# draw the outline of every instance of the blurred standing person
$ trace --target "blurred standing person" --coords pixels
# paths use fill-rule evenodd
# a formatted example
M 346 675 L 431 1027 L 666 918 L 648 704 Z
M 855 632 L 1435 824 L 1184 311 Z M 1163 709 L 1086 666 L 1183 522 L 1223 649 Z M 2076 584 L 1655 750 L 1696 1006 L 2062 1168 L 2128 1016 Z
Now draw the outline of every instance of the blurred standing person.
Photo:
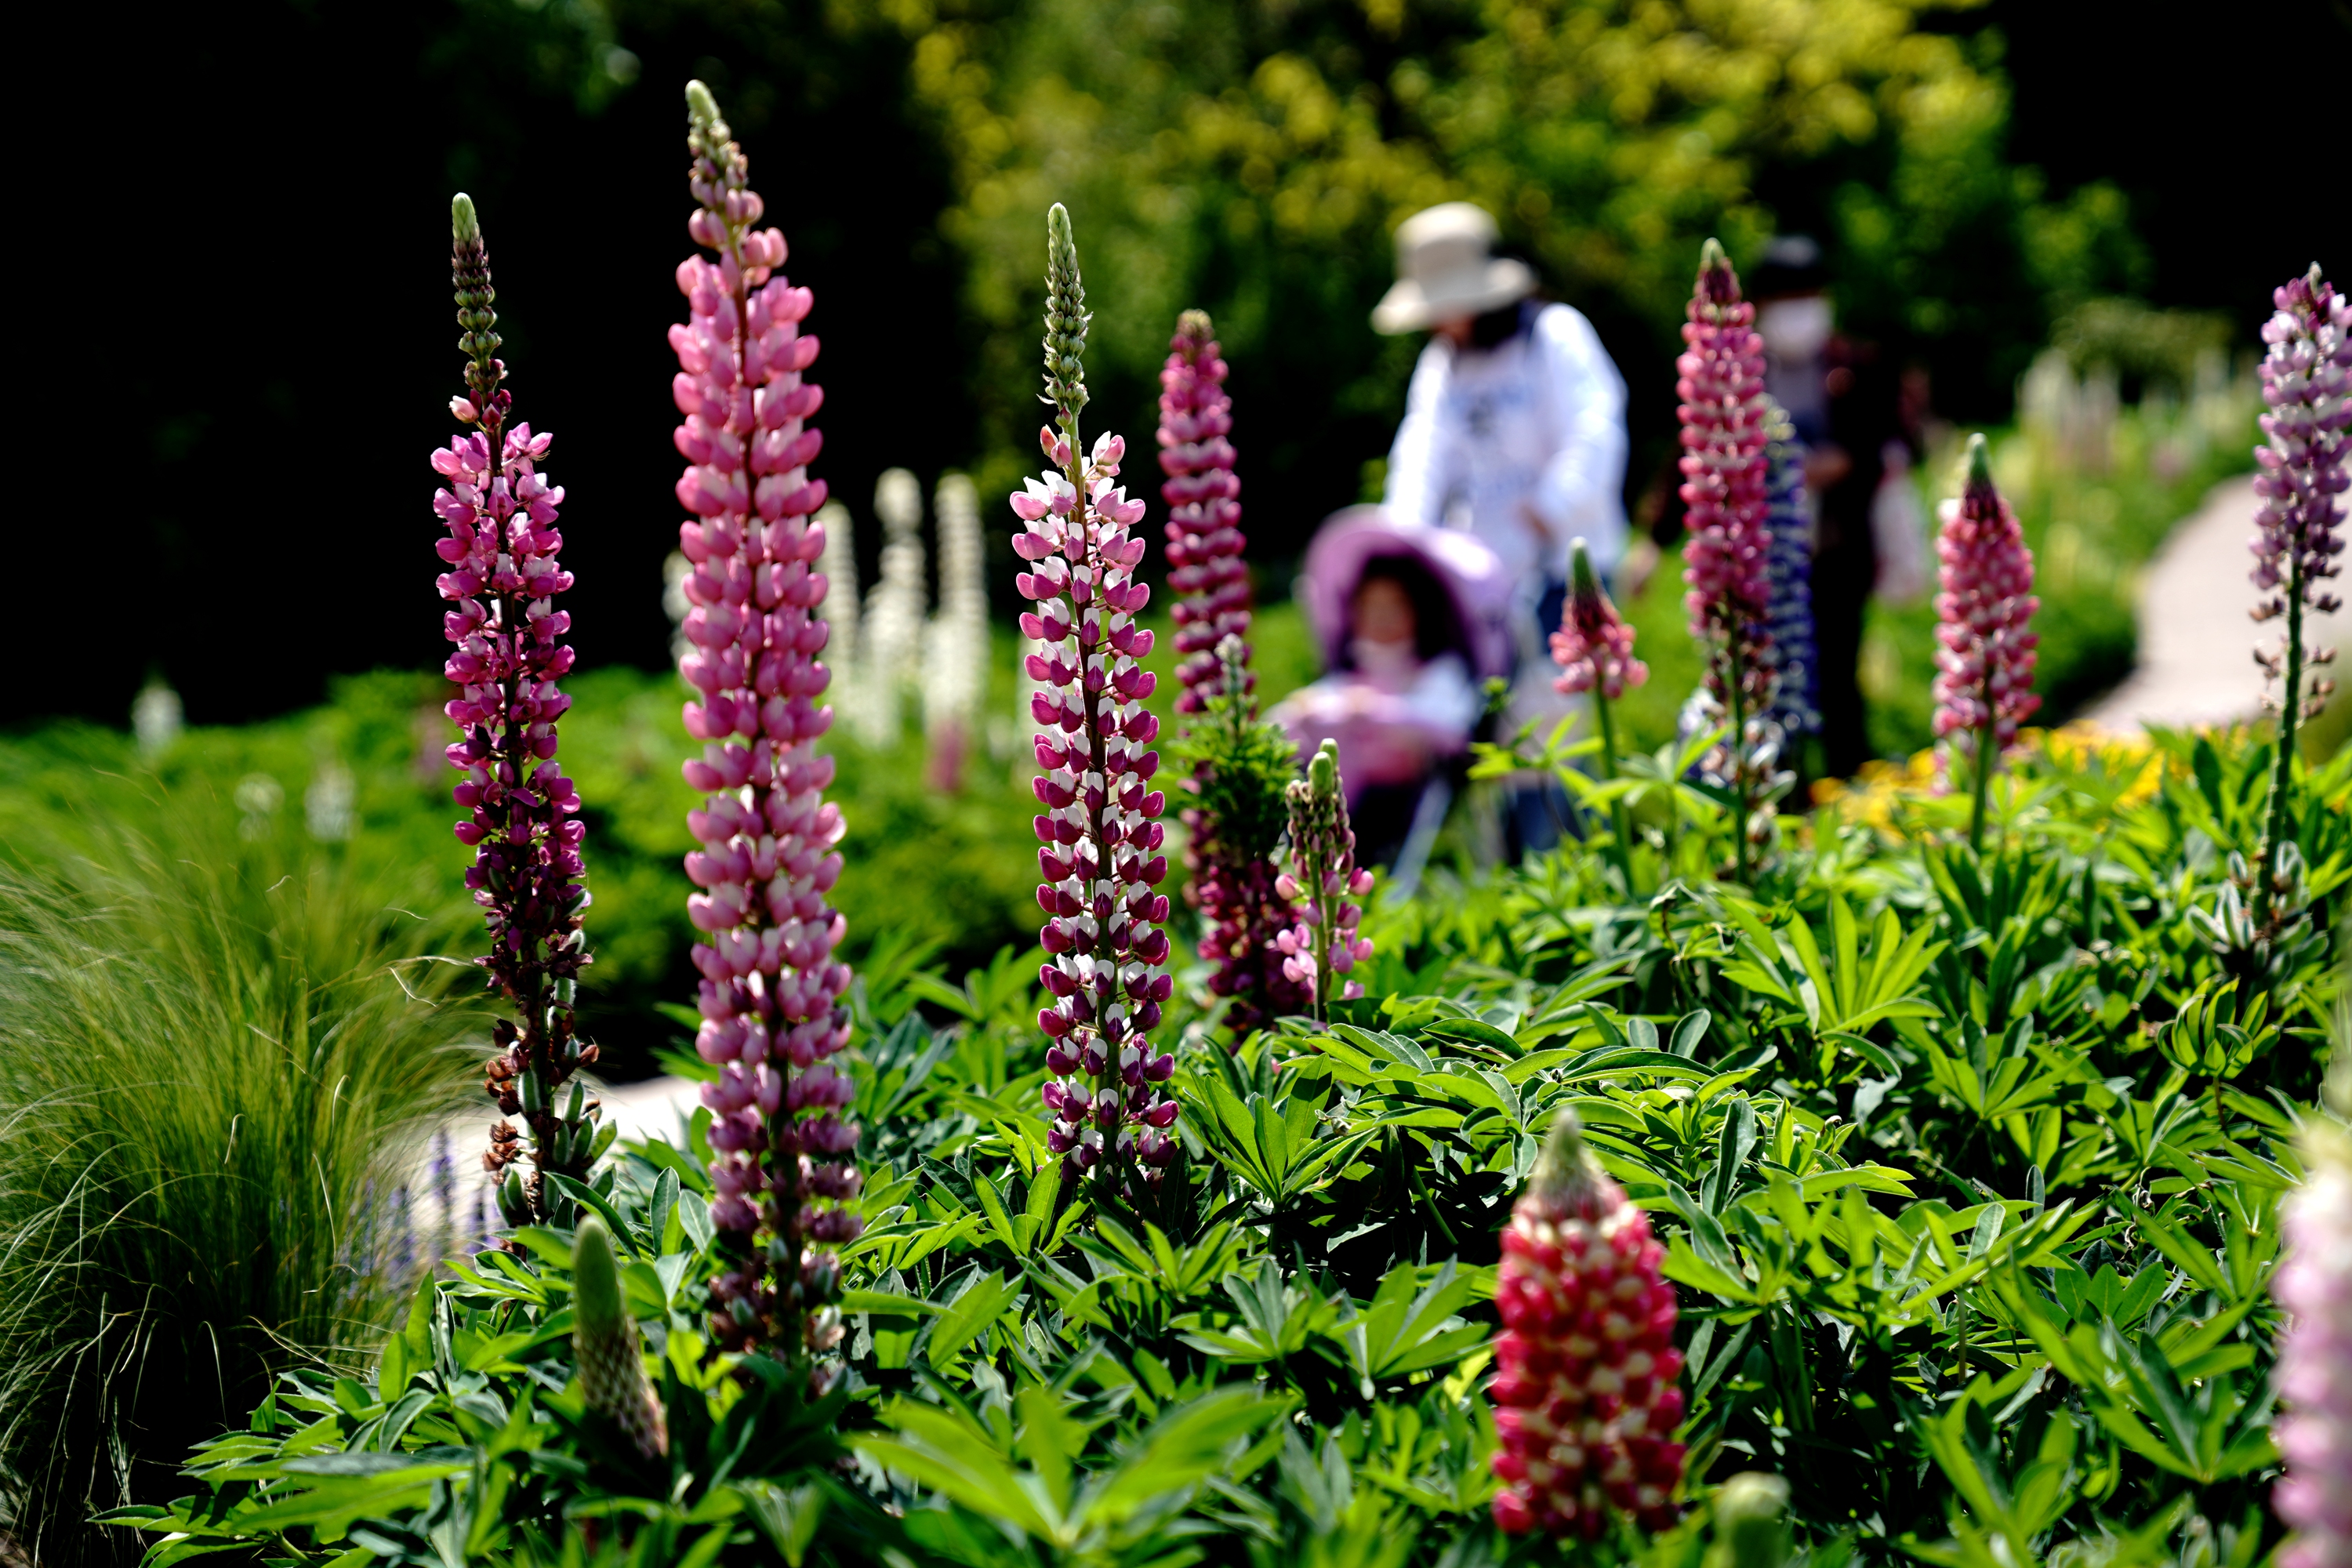
M 1874 347 L 1837 332 L 1822 249 L 1811 237 L 1791 234 L 1772 239 L 1747 279 L 1766 353 L 1766 389 L 1789 415 L 1806 450 L 1805 475 L 1816 521 L 1811 584 L 1824 775 L 1848 777 L 1872 756 L 1859 670 L 1867 602 L 1906 540 L 1882 550 L 1881 531 L 1918 525 L 1902 511 L 1911 450 L 1899 388 Z
M 1549 677 L 1548 636 L 1561 621 L 1572 538 L 1582 536 L 1596 569 L 1607 577 L 1623 552 L 1627 531 L 1622 494 L 1627 452 L 1624 382 L 1586 318 L 1567 305 L 1535 299 L 1536 277 L 1523 262 L 1494 255 L 1497 226 L 1485 209 L 1457 201 L 1427 209 L 1406 220 L 1396 232 L 1397 280 L 1373 310 L 1372 325 L 1384 335 L 1428 331 L 1386 468 L 1385 510 L 1397 525 L 1465 528 L 1496 552 L 1514 590 L 1514 633 L 1523 678 L 1538 667 Z M 1556 841 L 1555 807 L 1538 789 L 1521 789 L 1511 800 L 1516 848 L 1541 848 Z M 1517 684 L 1549 694 L 1549 681 Z

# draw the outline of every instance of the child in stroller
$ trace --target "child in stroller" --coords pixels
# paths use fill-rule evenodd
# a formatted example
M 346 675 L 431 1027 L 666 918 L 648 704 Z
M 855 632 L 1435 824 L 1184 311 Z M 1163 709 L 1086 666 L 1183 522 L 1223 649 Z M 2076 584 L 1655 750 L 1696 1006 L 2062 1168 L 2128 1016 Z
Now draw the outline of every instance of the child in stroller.
M 1308 754 L 1327 737 L 1337 741 L 1360 861 L 1418 868 L 1465 772 L 1469 742 L 1484 714 L 1484 680 L 1509 672 L 1508 595 L 1500 563 L 1487 547 L 1467 532 L 1393 524 L 1376 508 L 1358 507 L 1336 515 L 1319 531 L 1307 553 L 1299 590 L 1326 659 L 1327 675 L 1280 701 L 1270 713 Z

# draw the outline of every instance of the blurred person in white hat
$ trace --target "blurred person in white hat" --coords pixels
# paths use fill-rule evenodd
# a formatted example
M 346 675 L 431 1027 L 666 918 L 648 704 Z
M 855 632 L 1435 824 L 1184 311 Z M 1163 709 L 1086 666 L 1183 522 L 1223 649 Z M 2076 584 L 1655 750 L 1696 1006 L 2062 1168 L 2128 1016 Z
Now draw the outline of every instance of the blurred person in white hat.
M 1537 277 L 1524 262 L 1494 254 L 1498 231 L 1491 215 L 1474 204 L 1454 201 L 1414 214 L 1396 231 L 1397 280 L 1372 312 L 1372 326 L 1385 335 L 1427 331 L 1387 465 L 1384 510 L 1397 524 L 1467 529 L 1495 552 L 1511 583 L 1520 674 L 1506 724 L 1556 719 L 1565 710 L 1549 689 L 1548 637 L 1560 624 L 1572 541 L 1580 537 L 1605 582 L 1624 552 L 1628 531 L 1622 492 L 1628 447 L 1624 382 L 1585 317 L 1568 305 L 1536 299 Z M 1557 785 L 1514 791 L 1510 816 L 1516 848 L 1543 848 L 1557 839 Z
M 1536 299 L 1537 279 L 1526 263 L 1495 254 L 1495 219 L 1475 204 L 1455 201 L 1427 209 L 1404 221 L 1396 234 L 1398 279 L 1372 312 L 1372 326 L 1385 335 L 1428 331 L 1386 468 L 1385 510 L 1398 523 L 1465 527 L 1493 548 L 1521 591 L 1539 640 L 1556 626 L 1568 574 L 1570 541 L 1581 535 L 1594 565 L 1605 577 L 1622 554 L 1628 531 L 1622 492 L 1627 451 L 1624 383 L 1586 318 L 1568 305 Z M 1549 598 L 1549 617 L 1536 615 Z

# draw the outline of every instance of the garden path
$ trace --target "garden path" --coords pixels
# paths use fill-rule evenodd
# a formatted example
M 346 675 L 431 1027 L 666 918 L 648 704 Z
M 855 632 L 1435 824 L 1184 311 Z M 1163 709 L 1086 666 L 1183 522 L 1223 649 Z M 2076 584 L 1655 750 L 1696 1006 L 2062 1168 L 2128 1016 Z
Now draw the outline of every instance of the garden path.
M 2264 683 L 2250 652 L 2263 632 L 2275 634 L 2276 627 L 2254 628 L 2246 613 L 2252 597 L 2248 548 L 2256 502 L 2249 475 L 2216 485 L 2198 511 L 2179 525 L 2145 572 L 2139 611 L 2139 662 L 2132 676 L 2083 715 L 2090 722 L 2111 731 L 2129 731 L 2151 723 L 2169 727 L 2221 726 L 2258 713 Z M 2341 609 L 2306 627 L 2318 644 L 2352 645 L 2352 614 Z

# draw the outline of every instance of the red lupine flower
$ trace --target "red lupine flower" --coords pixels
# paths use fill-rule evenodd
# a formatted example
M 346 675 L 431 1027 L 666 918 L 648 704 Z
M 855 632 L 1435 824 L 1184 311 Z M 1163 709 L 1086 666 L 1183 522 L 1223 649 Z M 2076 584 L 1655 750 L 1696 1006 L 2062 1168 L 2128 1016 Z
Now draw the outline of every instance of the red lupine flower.
M 1647 1218 L 1594 1162 L 1573 1112 L 1563 1107 L 1555 1119 L 1543 1152 L 1505 1235 L 1495 1304 L 1505 1328 L 1496 1342 L 1496 1376 L 1488 1388 L 1501 1440 L 1492 1468 L 1507 1484 L 1491 1505 L 1498 1525 L 1507 1531 L 1598 1536 L 1612 1507 L 1648 1531 L 1664 1528 L 1677 1517 L 1673 1494 L 1683 1474 L 1685 1446 L 1671 1439 L 1685 1409 L 1677 1381 L 1683 1357 L 1672 1342 L 1677 1311 L 1675 1289 L 1659 1273 L 1663 1249 L 1652 1236 Z

